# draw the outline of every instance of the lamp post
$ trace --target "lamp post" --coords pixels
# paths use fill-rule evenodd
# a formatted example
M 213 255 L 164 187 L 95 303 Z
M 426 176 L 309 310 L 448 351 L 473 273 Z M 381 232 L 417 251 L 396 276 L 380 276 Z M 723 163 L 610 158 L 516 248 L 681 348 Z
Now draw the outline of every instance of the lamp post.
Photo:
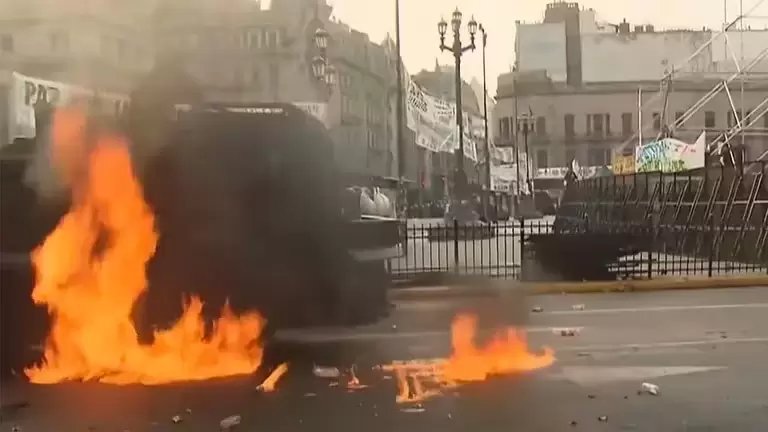
M 462 91 L 461 68 L 461 57 L 467 51 L 476 49 L 475 40 L 475 36 L 478 25 L 474 18 L 469 21 L 467 25 L 471 40 L 469 45 L 463 46 L 461 40 L 461 35 L 462 13 L 457 9 L 452 13 L 451 26 L 453 34 L 453 41 L 450 46 L 445 44 L 445 40 L 448 24 L 443 18 L 438 24 L 438 30 L 440 38 L 440 47 L 441 51 L 449 51 L 454 55 L 455 65 L 456 119 L 458 130 L 458 137 L 459 145 L 456 151 L 456 157 L 457 165 L 455 175 L 454 198 L 458 200 L 463 196 L 466 190 L 467 183 L 467 179 L 464 167 L 464 147 L 463 136 L 464 130 L 462 110 Z
M 530 169 L 530 158 L 528 138 L 533 125 L 534 118 L 532 114 L 528 113 L 525 113 L 518 116 L 517 120 L 518 124 L 517 130 L 522 131 L 524 139 L 524 151 L 526 156 L 525 160 L 526 164 L 525 171 L 527 183 L 529 187 L 529 192 L 533 197 L 533 187 Z M 520 189 L 520 152 L 519 145 L 516 145 L 517 154 L 516 155 L 516 162 L 518 173 L 518 193 Z
M 326 100 L 330 99 L 333 89 L 335 83 L 336 73 L 335 67 L 329 62 L 327 50 L 328 46 L 328 34 L 326 30 L 322 28 L 318 28 L 313 35 L 313 42 L 316 50 L 316 54 L 312 59 L 312 76 L 317 83 L 321 86 L 324 91 L 324 96 Z
M 483 89 L 483 114 L 484 130 L 485 152 L 485 190 L 483 208 L 485 218 L 488 220 L 488 214 L 490 202 L 491 190 L 491 153 L 490 142 L 488 134 L 488 118 L 487 87 L 486 62 L 487 34 L 484 27 L 481 23 L 478 28 L 482 34 L 482 47 Z

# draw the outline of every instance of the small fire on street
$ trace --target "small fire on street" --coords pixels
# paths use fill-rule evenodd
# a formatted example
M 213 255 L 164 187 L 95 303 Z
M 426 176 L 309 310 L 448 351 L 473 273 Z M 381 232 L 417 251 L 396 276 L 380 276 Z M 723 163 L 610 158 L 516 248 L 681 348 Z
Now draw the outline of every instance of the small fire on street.
M 393 373 L 397 379 L 399 392 L 396 400 L 400 403 L 420 402 L 459 387 L 464 383 L 484 381 L 493 376 L 506 375 L 545 368 L 553 364 L 555 360 L 553 349 L 545 347 L 540 355 L 529 351 L 526 337 L 524 333 L 513 328 L 498 333 L 485 345 L 478 347 L 475 340 L 477 331 L 477 316 L 470 314 L 459 314 L 453 321 L 451 331 L 452 353 L 447 359 L 430 359 L 394 362 L 381 367 L 382 371 Z
M 97 381 L 115 384 L 155 384 L 206 379 L 251 373 L 261 366 L 264 348 L 258 342 L 266 321 L 256 312 L 237 316 L 225 305 L 208 336 L 202 315 L 203 301 L 194 295 L 185 301 L 183 314 L 170 328 L 156 331 L 152 344 L 140 344 L 131 314 L 135 303 L 147 288 L 146 265 L 154 253 L 158 237 L 154 229 L 154 215 L 144 199 L 141 187 L 133 173 L 127 140 L 118 134 L 100 131 L 93 137 L 86 138 L 87 115 L 74 107 L 57 111 L 53 120 L 51 158 L 62 180 L 72 189 L 72 204 L 70 210 L 32 255 L 36 276 L 36 283 L 32 295 L 34 303 L 47 306 L 52 322 L 45 345 L 43 362 L 24 371 L 32 383 L 47 384 L 73 380 Z

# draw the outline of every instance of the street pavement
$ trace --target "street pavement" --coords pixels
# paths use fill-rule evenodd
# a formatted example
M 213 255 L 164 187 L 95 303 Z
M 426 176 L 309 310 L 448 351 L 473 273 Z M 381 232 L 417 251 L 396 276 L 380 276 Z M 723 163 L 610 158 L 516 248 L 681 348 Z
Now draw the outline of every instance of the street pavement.
M 2 403 L 26 402 L 30 405 L 5 415 L 0 430 L 9 431 L 16 425 L 27 431 L 215 431 L 221 419 L 233 415 L 243 416 L 239 430 L 256 431 L 435 431 L 765 431 L 768 424 L 768 373 L 768 288 L 546 296 L 414 301 L 399 303 L 389 320 L 373 326 L 351 330 L 319 329 L 279 333 L 280 342 L 271 349 L 272 362 L 289 359 L 290 369 L 273 394 L 256 391 L 260 377 L 243 377 L 156 387 L 120 387 L 77 383 L 49 386 L 33 386 L 17 383 L 3 386 Z M 526 327 L 533 351 L 547 345 L 555 350 L 557 362 L 547 369 L 470 384 L 414 407 L 396 404 L 396 381 L 372 367 L 395 360 L 442 357 L 449 353 L 449 328 L 452 317 L 459 311 L 475 311 L 485 329 L 509 323 Z M 346 369 L 355 364 L 359 380 L 370 387 L 353 391 L 310 373 L 314 363 Z M 660 387 L 658 396 L 639 393 L 643 381 Z M 563 327 L 579 328 L 575 336 L 562 336 L 551 329 Z M 182 417 L 179 424 L 171 422 L 174 415 Z

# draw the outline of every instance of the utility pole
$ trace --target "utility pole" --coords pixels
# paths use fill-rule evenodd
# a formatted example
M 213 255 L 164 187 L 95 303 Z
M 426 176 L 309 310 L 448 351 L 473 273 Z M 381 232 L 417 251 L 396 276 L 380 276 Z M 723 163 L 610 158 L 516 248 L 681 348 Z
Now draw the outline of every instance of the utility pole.
M 395 27 L 397 67 L 396 65 L 397 77 L 396 100 L 396 129 L 398 176 L 402 203 L 405 207 L 407 212 L 407 194 L 405 188 L 405 183 L 406 167 L 405 146 L 403 134 L 404 102 L 403 87 L 403 69 L 401 51 L 400 11 L 400 0 L 395 0 Z
M 488 103 L 486 64 L 486 58 L 487 36 L 484 26 L 480 24 L 479 29 L 482 34 L 483 49 L 482 54 L 483 82 L 483 119 L 484 123 L 485 157 L 485 190 L 483 207 L 486 220 L 488 220 L 488 215 L 490 203 L 491 192 L 491 150 L 490 141 L 488 133 Z

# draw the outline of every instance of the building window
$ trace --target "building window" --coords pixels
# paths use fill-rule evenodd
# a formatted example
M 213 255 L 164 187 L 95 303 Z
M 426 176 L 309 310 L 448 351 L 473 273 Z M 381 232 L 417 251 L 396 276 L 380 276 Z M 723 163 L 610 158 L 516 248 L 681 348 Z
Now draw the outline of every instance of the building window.
M 512 135 L 511 126 L 511 117 L 504 117 L 499 120 L 500 126 L 500 133 L 502 140 L 510 140 Z
M 611 126 L 611 117 L 609 113 L 606 113 L 604 123 L 605 121 L 605 130 L 606 136 L 610 136 L 612 135 Z
M 54 52 L 61 52 L 69 50 L 69 35 L 65 33 L 61 32 L 54 32 L 49 37 L 50 49 Z
M 564 118 L 564 129 L 566 140 L 568 141 L 572 140 L 575 136 L 575 118 L 573 114 L 566 114 Z
M 543 116 L 538 116 L 536 119 L 536 123 L 535 127 L 537 135 L 542 136 L 546 135 L 546 118 Z
M 567 150 L 566 153 L 566 161 L 565 161 L 568 166 L 575 160 L 578 162 L 577 154 L 575 150 Z
M 680 126 L 682 126 L 682 124 L 678 124 L 678 121 L 683 117 L 684 113 L 685 112 L 679 111 L 675 113 L 675 125 Z
M 607 166 L 612 164 L 613 158 L 613 153 L 612 149 L 606 149 L 605 152 L 605 162 L 604 166 Z
M 661 128 L 661 116 L 659 112 L 655 112 L 652 114 L 653 118 L 653 126 L 654 130 L 659 131 Z
M 536 153 L 536 164 L 537 168 L 541 169 L 542 168 L 548 168 L 548 152 L 545 150 L 538 150 Z
M 705 128 L 709 129 L 713 129 L 716 128 L 716 115 L 714 111 L 706 111 L 705 114 Z
M 14 40 L 12 35 L 4 35 L 0 36 L 0 51 L 7 53 L 13 52 L 14 50 Z
M 605 166 L 605 159 L 606 153 L 604 149 L 590 149 L 588 155 L 588 166 Z
M 622 113 L 622 133 L 624 137 L 629 137 L 633 132 L 633 117 L 632 113 Z

